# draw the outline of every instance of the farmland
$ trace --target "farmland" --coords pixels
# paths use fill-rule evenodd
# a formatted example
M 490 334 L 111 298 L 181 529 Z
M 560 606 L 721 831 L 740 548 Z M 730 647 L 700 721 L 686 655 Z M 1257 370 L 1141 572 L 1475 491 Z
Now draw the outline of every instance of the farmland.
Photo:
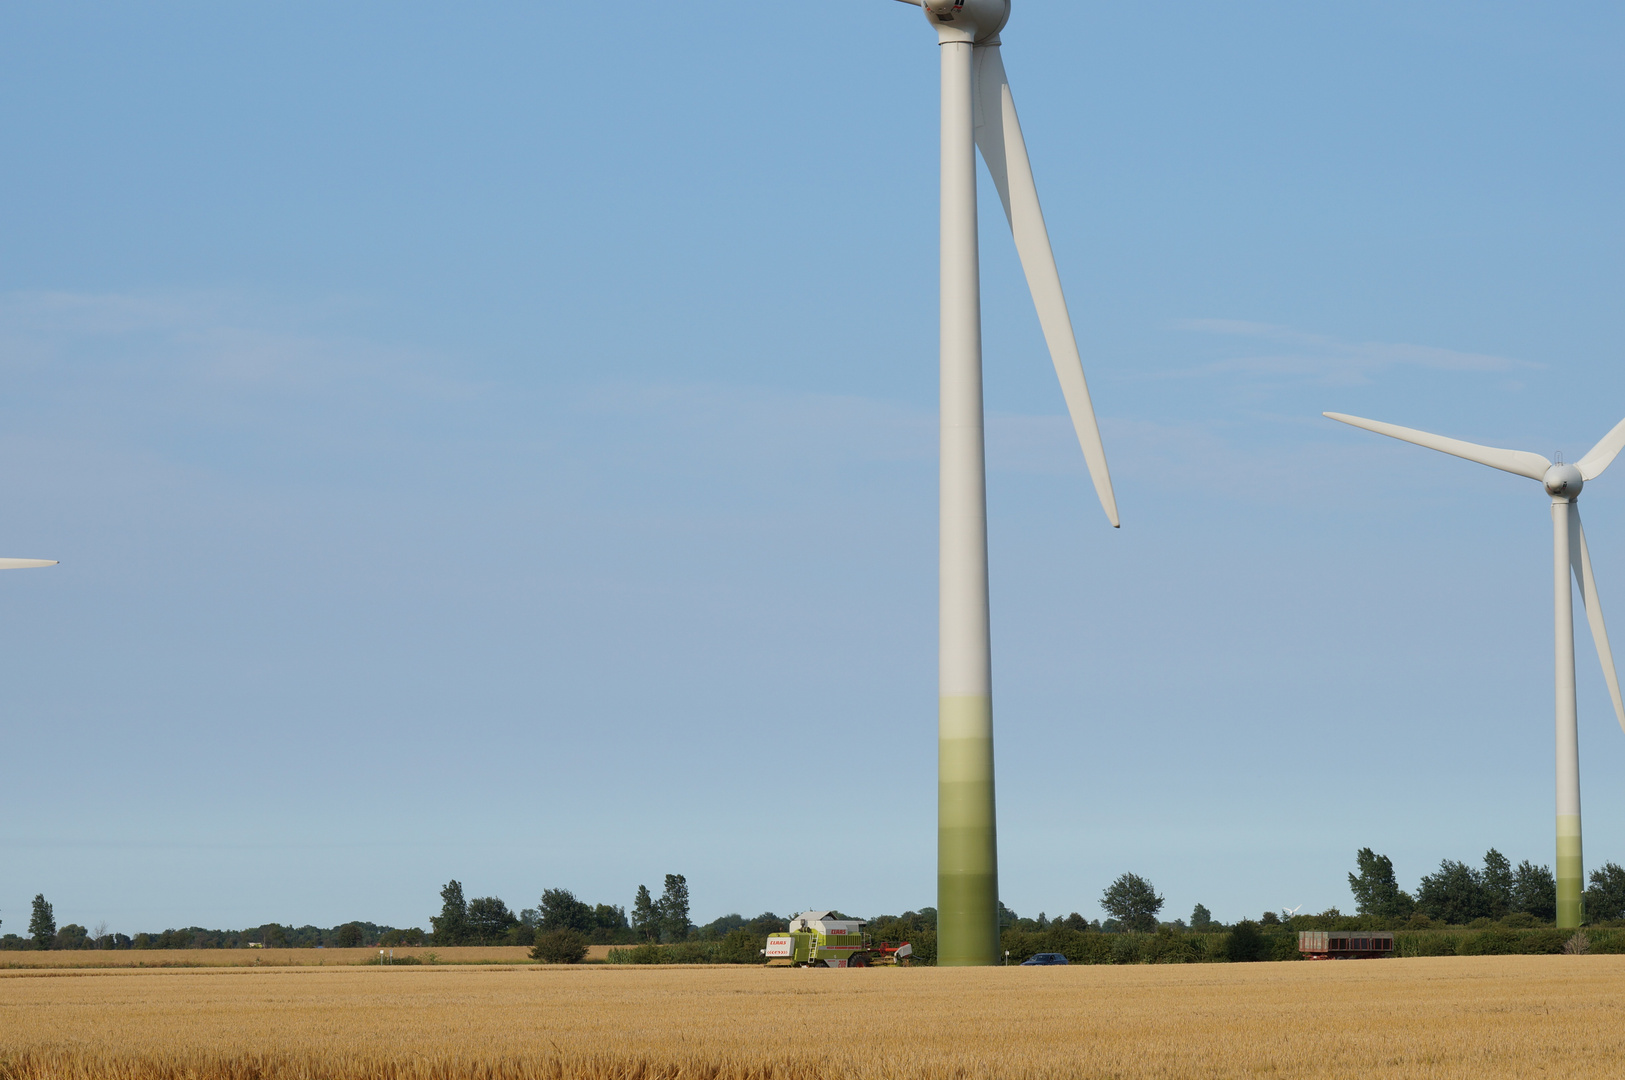
M 1594 1076 L 1608 1074 L 1625 1055 L 1625 956 L 1505 956 L 1328 963 L 835 971 L 744 968 L 453 966 L 0 971 L 0 1079 L 119 1077 L 123 1080 L 214 1080 L 283 1077 L 382 1080 L 549 1077 L 733 1079 L 1020 1077 L 1211 1077 L 1264 1074 L 1312 1077 Z
M 352 966 L 378 963 L 380 954 L 378 947 L 314 949 L 206 949 L 17 951 L 0 953 L 0 971 L 12 969 L 260 967 Z M 528 947 L 432 947 L 396 947 L 390 950 L 396 963 L 445 964 L 530 964 Z M 588 960 L 602 960 L 611 946 L 591 946 Z

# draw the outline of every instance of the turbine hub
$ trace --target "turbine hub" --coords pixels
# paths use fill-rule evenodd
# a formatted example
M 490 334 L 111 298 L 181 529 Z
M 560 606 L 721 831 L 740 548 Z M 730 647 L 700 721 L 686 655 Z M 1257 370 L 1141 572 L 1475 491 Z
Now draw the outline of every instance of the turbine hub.
M 1572 500 L 1579 495 L 1583 487 L 1584 481 L 1581 473 L 1573 464 L 1559 463 L 1549 467 L 1544 476 L 1544 484 L 1547 491 L 1552 497 Z
M 927 18 L 938 30 L 941 41 L 970 41 L 976 43 L 986 43 L 995 37 L 1005 24 L 1009 15 L 1009 0 L 921 0 L 921 5 Z

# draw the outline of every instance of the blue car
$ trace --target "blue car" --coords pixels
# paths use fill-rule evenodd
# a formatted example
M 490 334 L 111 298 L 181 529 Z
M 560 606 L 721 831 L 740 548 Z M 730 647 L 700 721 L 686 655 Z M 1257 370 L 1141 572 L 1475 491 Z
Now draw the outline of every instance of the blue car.
M 1062 953 L 1046 952 L 1036 954 L 1022 962 L 1020 966 L 1036 966 L 1067 965 L 1068 961 Z

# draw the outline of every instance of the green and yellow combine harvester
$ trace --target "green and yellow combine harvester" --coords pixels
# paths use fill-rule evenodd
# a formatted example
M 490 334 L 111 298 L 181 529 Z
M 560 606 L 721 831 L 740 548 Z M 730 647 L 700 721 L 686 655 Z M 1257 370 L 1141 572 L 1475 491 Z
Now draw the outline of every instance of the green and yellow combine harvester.
M 807 911 L 789 920 L 788 932 L 770 936 L 763 953 L 769 966 L 822 967 L 837 968 L 908 964 L 913 953 L 910 943 L 873 942 L 864 933 L 865 921 L 835 918 L 837 913 L 828 911 Z

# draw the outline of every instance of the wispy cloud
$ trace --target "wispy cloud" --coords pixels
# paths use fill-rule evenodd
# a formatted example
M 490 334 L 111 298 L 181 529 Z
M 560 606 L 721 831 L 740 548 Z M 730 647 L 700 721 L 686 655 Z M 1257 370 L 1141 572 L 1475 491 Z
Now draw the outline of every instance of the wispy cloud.
M 1200 333 L 1244 339 L 1257 343 L 1244 355 L 1223 359 L 1176 373 L 1184 375 L 1212 375 L 1234 373 L 1257 376 L 1308 379 L 1331 385 L 1355 385 L 1369 383 L 1375 374 L 1396 367 L 1415 367 L 1446 371 L 1491 373 L 1538 369 L 1541 364 L 1500 356 L 1411 343 L 1352 341 L 1272 324 L 1228 319 L 1186 319 L 1177 324 L 1180 328 Z
M 472 383 L 436 371 L 436 358 L 325 328 L 327 311 L 314 306 L 299 311 L 225 293 L 205 292 L 124 294 L 117 293 L 17 292 L 0 295 L 0 373 L 12 378 L 66 367 L 94 374 L 125 396 L 139 387 L 174 392 L 178 386 L 222 392 L 302 398 L 346 397 L 365 400 L 382 389 L 419 398 L 465 398 L 476 390 Z

